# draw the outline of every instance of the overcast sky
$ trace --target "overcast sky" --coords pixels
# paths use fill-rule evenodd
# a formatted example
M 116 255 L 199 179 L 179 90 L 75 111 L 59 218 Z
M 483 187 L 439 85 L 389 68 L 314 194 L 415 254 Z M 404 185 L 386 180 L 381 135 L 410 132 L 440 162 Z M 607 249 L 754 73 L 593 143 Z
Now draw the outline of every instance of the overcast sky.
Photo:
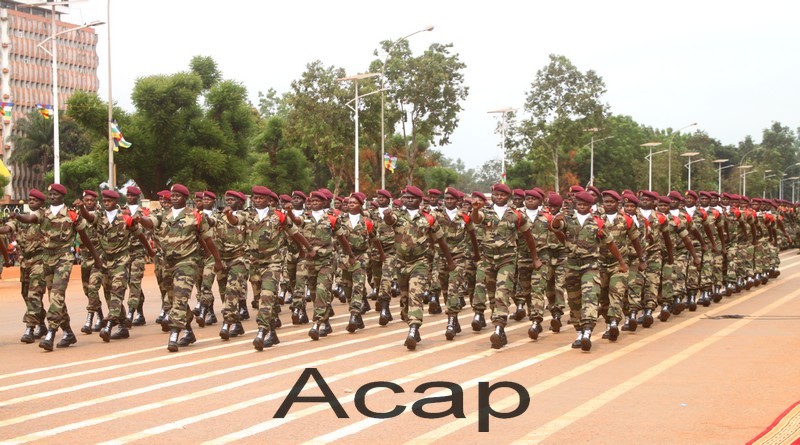
M 246 87 L 254 104 L 258 93 L 272 87 L 282 94 L 305 69 L 306 64 L 317 59 L 355 74 L 366 70 L 380 41 L 401 37 L 432 24 L 436 29 L 410 37 L 410 45 L 416 55 L 433 42 L 451 43 L 466 65 L 465 82 L 471 89 L 451 144 L 441 149 L 448 157 L 460 158 L 471 168 L 499 156 L 499 136 L 494 133 L 496 121 L 487 111 L 506 107 L 521 108 L 537 71 L 548 63 L 548 54 L 564 54 L 582 71 L 593 69 L 604 79 L 608 90 L 605 99 L 614 114 L 631 115 L 638 123 L 659 128 L 679 128 L 696 121 L 699 129 L 727 144 L 735 144 L 750 135 L 760 142 L 762 130 L 775 121 L 797 129 L 800 98 L 800 1 L 747 1 L 495 1 L 474 4 L 452 0 L 363 1 L 159 0 L 111 0 L 111 30 L 113 98 L 122 108 L 133 111 L 130 97 L 136 77 L 184 71 L 195 54 L 214 57 L 225 78 L 237 80 Z M 106 0 L 90 0 L 75 6 L 66 20 L 77 23 L 106 19 Z M 100 26 L 99 43 L 101 98 L 108 95 L 107 26 Z

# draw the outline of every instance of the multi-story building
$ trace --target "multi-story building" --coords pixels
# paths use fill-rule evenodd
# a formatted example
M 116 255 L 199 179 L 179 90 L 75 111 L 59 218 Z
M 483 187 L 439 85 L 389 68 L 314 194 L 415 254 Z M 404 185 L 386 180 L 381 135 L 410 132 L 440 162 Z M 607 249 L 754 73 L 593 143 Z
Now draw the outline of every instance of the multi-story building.
M 2 117 L 2 160 L 12 173 L 11 182 L 5 189 L 0 203 L 15 203 L 27 198 L 29 188 L 43 188 L 43 170 L 10 163 L 9 158 L 14 149 L 11 135 L 14 131 L 14 123 L 36 108 L 36 104 L 53 104 L 52 56 L 37 46 L 52 35 L 51 6 L 32 6 L 37 0 L 0 0 L 0 98 L 13 112 Z M 63 33 L 57 39 L 58 104 L 60 110 L 75 91 L 97 92 L 99 87 L 97 72 L 99 61 L 96 48 L 99 38 L 92 27 Z M 56 34 L 81 26 L 60 21 L 62 16 L 69 13 L 69 6 L 56 6 Z M 50 50 L 50 41 L 43 46 Z

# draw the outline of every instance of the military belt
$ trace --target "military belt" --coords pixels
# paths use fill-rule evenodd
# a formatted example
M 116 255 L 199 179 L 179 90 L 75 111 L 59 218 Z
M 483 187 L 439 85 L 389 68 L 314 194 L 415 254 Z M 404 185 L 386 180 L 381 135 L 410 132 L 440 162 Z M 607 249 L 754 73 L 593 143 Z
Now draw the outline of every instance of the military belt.
M 512 255 L 516 253 L 514 249 L 507 248 L 503 249 L 497 248 L 498 249 L 488 248 L 484 247 L 482 250 L 484 255 L 489 256 L 493 256 Z
M 583 266 L 597 263 L 597 259 L 593 257 L 589 257 L 585 258 L 567 258 L 567 265 L 576 266 L 582 267 Z
M 65 253 L 69 253 L 71 248 L 67 247 L 60 247 L 62 248 L 57 248 L 53 249 L 45 248 L 43 250 L 43 255 L 52 257 L 55 256 L 59 256 Z

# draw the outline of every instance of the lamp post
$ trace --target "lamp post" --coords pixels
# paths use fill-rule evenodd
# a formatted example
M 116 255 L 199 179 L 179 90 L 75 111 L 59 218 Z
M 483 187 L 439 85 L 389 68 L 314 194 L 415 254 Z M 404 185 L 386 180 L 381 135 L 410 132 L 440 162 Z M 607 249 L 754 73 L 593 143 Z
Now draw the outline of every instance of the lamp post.
M 101 25 L 106 23 L 101 21 L 94 21 L 75 28 L 70 28 L 57 33 L 56 20 L 56 7 L 73 3 L 81 3 L 78 1 L 62 1 L 60 2 L 50 2 L 29 4 L 32 6 L 49 6 L 51 9 L 51 35 L 38 44 L 37 46 L 50 55 L 52 59 L 52 83 L 53 105 L 53 124 L 54 128 L 53 132 L 54 174 L 54 183 L 60 183 L 60 151 L 59 118 L 58 85 L 57 36 L 87 28 Z M 49 51 L 42 45 L 51 40 L 51 48 Z
M 730 160 L 728 159 L 716 159 L 711 162 L 719 164 L 718 165 L 718 193 L 721 193 L 721 172 L 723 169 L 732 168 L 733 166 L 734 165 L 730 165 L 723 167 L 722 164 Z
M 664 153 L 668 150 L 663 150 L 656 153 L 652 151 L 654 147 L 662 145 L 662 142 L 648 142 L 640 145 L 642 147 L 647 147 L 649 150 L 649 155 L 645 157 L 649 160 L 649 175 L 648 190 L 652 191 L 652 159 L 654 154 Z
M 778 176 L 774 174 L 768 175 L 766 174 L 774 171 L 770 169 L 768 169 L 763 171 L 763 183 L 764 185 L 762 191 L 762 198 L 766 198 L 766 190 L 767 188 L 766 183 L 766 179 L 775 177 Z
M 668 191 L 672 189 L 671 186 L 671 150 L 673 138 L 683 130 L 697 125 L 697 121 L 681 128 L 675 132 L 669 137 L 668 156 Z
M 359 96 L 358 81 L 364 79 L 379 76 L 381 73 L 364 73 L 366 74 L 361 74 L 334 79 L 339 82 L 353 81 L 355 92 L 354 103 L 351 108 L 355 114 L 354 120 L 355 132 L 354 140 L 355 150 L 354 177 L 354 191 L 359 192 L 359 124 L 359 98 L 365 96 Z
M 115 190 L 116 186 L 115 164 L 114 157 L 114 150 L 115 146 L 111 127 L 113 119 L 113 100 L 112 89 L 111 40 L 110 17 L 110 8 L 111 0 L 107 0 L 107 52 L 108 98 L 108 170 L 108 185 L 110 190 Z
M 593 175 L 594 167 L 594 152 L 593 145 L 594 143 L 613 138 L 615 136 L 609 136 L 596 140 L 594 139 L 594 135 L 593 133 L 591 143 L 587 144 L 582 147 L 591 146 L 590 174 L 589 185 L 594 185 L 594 173 Z M 590 131 L 594 132 L 600 130 L 595 128 L 591 128 L 593 129 L 588 129 L 583 131 Z
M 692 164 L 706 160 L 704 158 L 693 160 L 691 158 L 699 154 L 699 152 L 688 152 L 680 155 L 680 156 L 688 158 L 688 162 L 685 165 L 686 168 L 688 168 L 688 181 L 687 188 L 691 190 L 692 188 L 692 175 L 691 177 L 692 169 Z
M 779 193 L 779 199 L 783 199 L 783 183 L 786 181 L 794 181 L 798 179 L 800 179 L 800 176 L 792 176 L 794 177 L 789 177 L 781 179 Z
M 510 108 L 495 110 L 486 112 L 492 114 L 500 114 L 501 116 L 501 180 L 502 184 L 506 182 L 506 157 L 504 144 L 505 140 L 506 130 L 506 122 L 505 118 L 506 114 L 513 112 L 516 109 Z
M 385 154 L 385 121 L 384 117 L 385 109 L 385 93 L 384 95 L 385 72 L 386 64 L 393 48 L 400 42 L 405 40 L 416 34 L 433 30 L 434 26 L 429 26 L 409 34 L 394 41 L 388 49 L 385 58 L 384 58 L 380 75 L 381 77 L 381 136 L 381 153 L 380 157 L 381 169 L 381 188 L 385 190 L 385 171 L 386 169 L 383 160 Z
M 740 176 L 740 194 L 746 196 L 746 175 L 755 172 L 753 171 L 748 172 L 747 170 L 753 167 L 752 165 L 741 165 L 738 167 L 741 171 Z
M 800 165 L 800 162 L 788 166 L 784 171 L 783 169 L 782 176 L 785 176 L 787 171 L 792 168 L 796 166 Z M 783 199 L 783 179 L 780 184 L 779 191 L 779 199 Z

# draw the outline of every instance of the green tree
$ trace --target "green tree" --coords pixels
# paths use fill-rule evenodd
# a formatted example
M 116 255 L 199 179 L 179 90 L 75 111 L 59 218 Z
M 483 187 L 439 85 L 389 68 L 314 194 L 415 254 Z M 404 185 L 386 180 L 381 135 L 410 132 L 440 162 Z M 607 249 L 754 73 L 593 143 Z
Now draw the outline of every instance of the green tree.
M 551 54 L 549 64 L 538 71 L 529 91 L 526 96 L 525 110 L 530 114 L 530 118 L 522 121 L 519 129 L 514 131 L 522 135 L 518 145 L 523 152 L 542 150 L 546 152 L 552 164 L 553 182 L 556 189 L 560 189 L 561 179 L 569 183 L 585 182 L 574 176 L 575 169 L 572 163 L 577 147 L 583 146 L 588 138 L 585 130 L 592 128 L 604 128 L 607 118 L 608 106 L 601 101 L 601 97 L 607 91 L 603 79 L 592 70 L 581 72 L 564 56 Z M 563 167 L 561 161 L 565 156 L 568 162 Z
M 9 161 L 26 165 L 38 172 L 44 172 L 53 170 L 54 162 L 53 120 L 44 118 L 41 114 L 34 110 L 16 123 L 16 133 L 10 137 L 14 147 Z M 60 163 L 88 153 L 90 144 L 90 140 L 85 130 L 74 120 L 65 115 L 60 121 L 59 130 L 59 153 Z

